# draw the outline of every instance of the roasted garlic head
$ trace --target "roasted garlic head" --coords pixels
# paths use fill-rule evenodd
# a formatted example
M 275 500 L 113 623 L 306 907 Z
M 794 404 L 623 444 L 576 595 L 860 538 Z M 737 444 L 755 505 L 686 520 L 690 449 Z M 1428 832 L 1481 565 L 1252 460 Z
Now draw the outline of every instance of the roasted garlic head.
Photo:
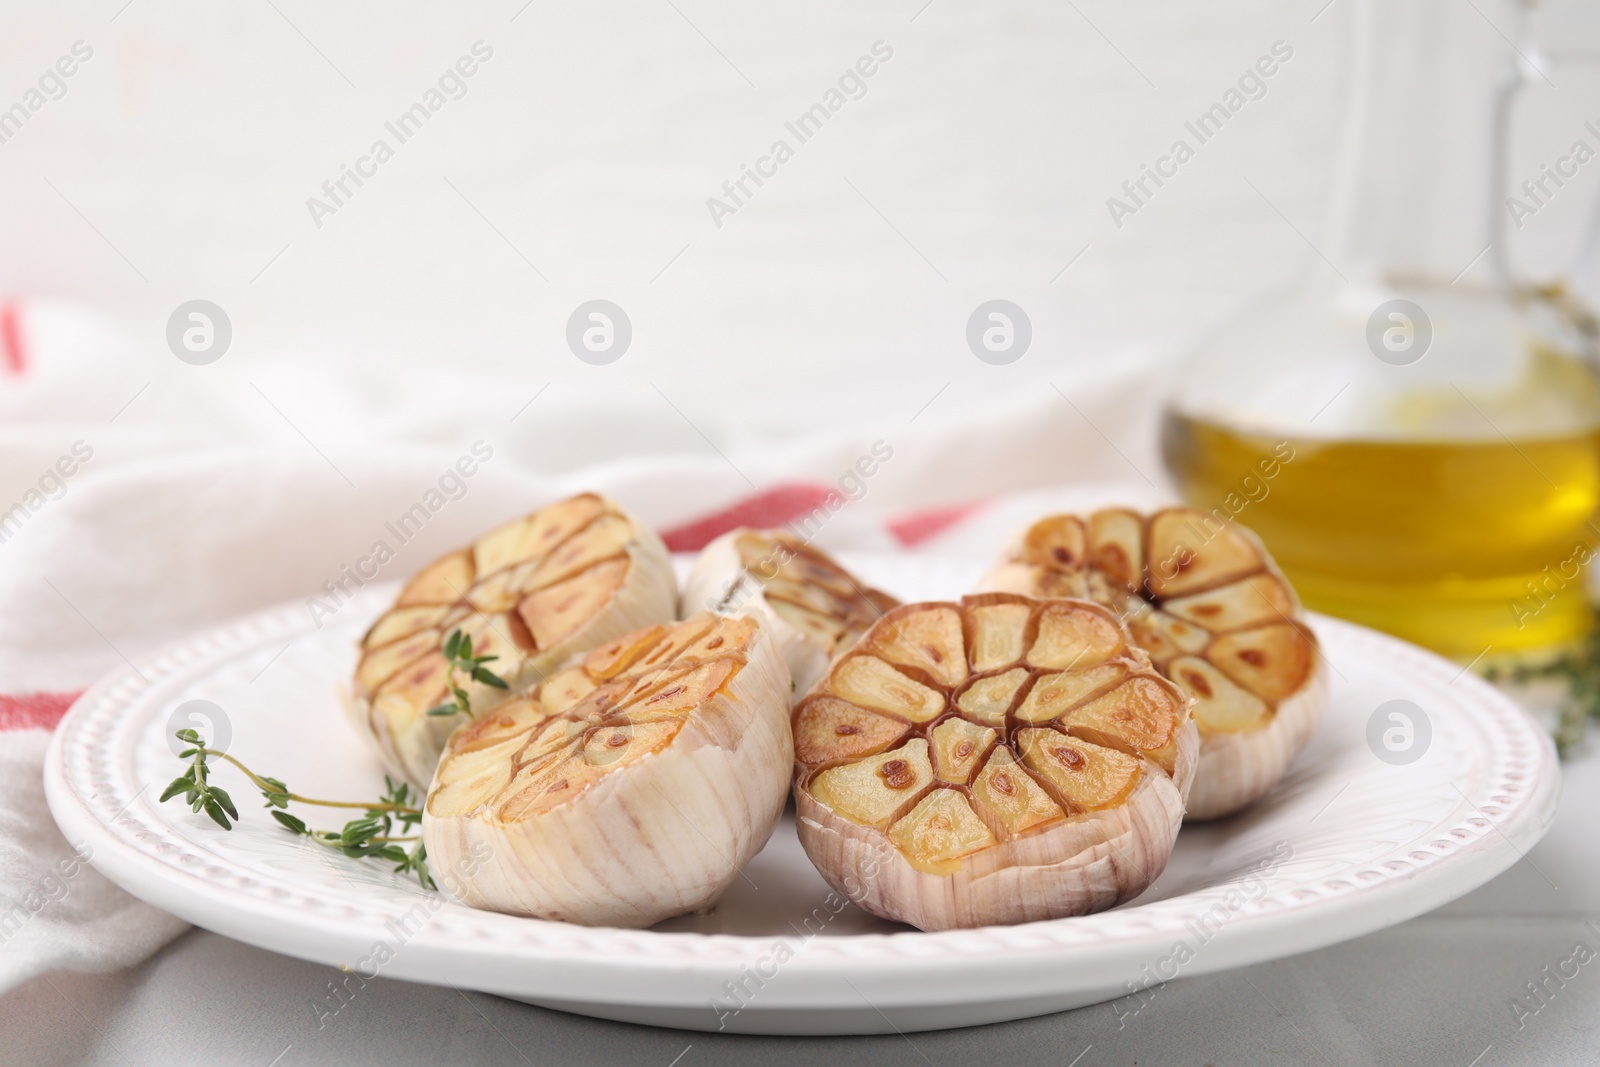
M 531 693 L 486 711 L 449 737 L 424 808 L 423 833 L 430 861 L 442 869 L 465 872 L 453 887 L 464 904 L 481 908 L 585 924 L 638 927 L 710 906 L 766 842 L 784 808 L 791 765 L 788 674 L 769 632 L 759 620 L 697 614 L 682 622 L 634 631 L 579 658 Z
M 574 652 L 587 650 L 630 630 L 675 618 L 677 593 L 670 557 L 656 534 L 601 496 L 582 493 L 491 530 L 468 547 L 437 559 L 406 583 L 392 608 L 379 618 L 364 637 L 352 691 L 353 717 L 372 735 L 390 772 L 420 785 L 429 781 L 445 740 L 463 716 L 428 716 L 428 710 L 449 701 L 449 664 L 440 650 L 446 636 L 457 628 L 470 638 L 472 654 L 499 657 L 488 666 L 517 693 L 537 682 Z M 488 685 L 458 677 L 476 710 L 500 701 L 505 694 Z
M 803 695 L 822 674 L 834 656 L 852 645 L 877 619 L 900 603 L 889 595 L 864 585 L 828 556 L 783 530 L 756 530 L 740 528 L 715 539 L 701 553 L 685 584 L 683 611 L 709 610 L 727 613 L 752 612 L 768 620 L 795 682 L 797 695 Z
M 983 594 L 952 603 L 912 603 L 889 612 L 837 661 L 793 712 L 798 830 L 805 850 L 829 884 L 872 913 L 930 930 L 1044 919 L 1102 910 L 1140 894 L 1163 870 L 1182 818 L 1198 743 L 1185 695 L 1155 672 L 1108 609 L 1082 600 L 1041 601 L 1011 594 Z
M 1191 696 L 1201 739 L 1200 759 L 1187 816 L 1207 820 L 1239 811 L 1270 790 L 1314 732 L 1327 700 L 1327 678 L 1317 643 L 1294 592 L 1257 538 L 1243 527 L 1194 509 L 1174 506 L 1146 516 L 1127 509 L 1106 509 L 1084 517 L 1055 514 L 1025 529 L 979 588 L 1041 596 L 1087 597 L 1116 611 L 1157 669 Z

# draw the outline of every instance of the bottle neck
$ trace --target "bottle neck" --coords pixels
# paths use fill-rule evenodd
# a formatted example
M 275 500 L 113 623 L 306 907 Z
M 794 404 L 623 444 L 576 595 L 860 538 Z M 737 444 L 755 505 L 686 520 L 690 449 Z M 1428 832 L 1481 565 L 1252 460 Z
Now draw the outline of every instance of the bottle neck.
M 1350 280 L 1367 283 L 1449 284 L 1476 261 L 1472 277 L 1504 284 L 1503 259 L 1498 252 L 1504 163 L 1504 130 L 1511 89 L 1517 83 L 1516 54 L 1495 27 L 1514 28 L 1520 11 L 1516 0 L 1353 0 L 1355 37 L 1338 187 L 1334 203 L 1330 259 Z

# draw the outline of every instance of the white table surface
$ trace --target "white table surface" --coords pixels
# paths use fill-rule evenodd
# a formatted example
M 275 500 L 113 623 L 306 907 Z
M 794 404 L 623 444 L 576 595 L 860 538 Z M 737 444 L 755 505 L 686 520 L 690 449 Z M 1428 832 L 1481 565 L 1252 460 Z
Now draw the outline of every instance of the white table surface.
M 1568 763 L 1559 818 L 1543 842 L 1501 877 L 1436 912 L 1354 941 L 1281 961 L 1169 983 L 1141 1013 L 1122 1026 L 1108 1004 L 996 1026 L 898 1036 L 835 1038 L 748 1037 L 666 1030 L 588 1019 L 475 993 L 377 978 L 320 1028 L 312 1004 L 338 972 L 195 929 L 141 967 L 108 975 L 53 974 L 36 980 L 0 999 L 0 1064 L 246 1064 L 281 1067 L 309 1064 L 638 1064 L 647 1067 L 808 1063 L 893 1065 L 1037 1062 L 1057 1067 L 1115 1064 L 1451 1064 L 1465 1066 L 1592 1064 L 1600 1060 L 1600 939 L 1582 924 L 1600 918 L 1600 851 L 1595 842 L 1595 812 L 1600 806 L 1600 752 L 1587 752 Z M 1519 1027 L 1511 999 L 1567 957 L 1582 939 L 1598 954 Z

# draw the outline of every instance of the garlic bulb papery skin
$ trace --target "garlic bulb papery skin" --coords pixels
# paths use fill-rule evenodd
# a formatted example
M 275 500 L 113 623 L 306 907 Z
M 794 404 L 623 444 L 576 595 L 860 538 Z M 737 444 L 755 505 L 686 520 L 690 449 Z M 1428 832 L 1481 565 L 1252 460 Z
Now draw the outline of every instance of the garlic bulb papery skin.
M 441 649 L 447 635 L 458 628 L 471 638 L 473 654 L 499 657 L 486 665 L 516 692 L 525 691 L 571 656 L 641 627 L 674 619 L 678 592 L 669 554 L 657 535 L 605 497 L 585 492 L 495 528 L 469 546 L 441 557 L 412 577 L 364 637 L 349 700 L 351 718 L 374 740 L 388 772 L 420 786 L 430 781 L 446 738 L 462 721 L 461 715 L 429 716 L 427 710 L 449 702 L 448 666 Z M 474 710 L 502 701 L 505 692 L 458 676 Z
M 930 931 L 1056 918 L 1101 910 L 1134 898 L 1159 876 L 1171 853 L 1194 772 L 1198 740 L 1185 695 L 1155 672 L 1107 608 L 1082 600 L 1040 600 L 1009 594 L 984 594 L 953 603 L 908 604 L 887 614 L 835 663 L 794 711 L 796 824 L 806 853 L 832 887 L 871 913 Z
M 833 657 L 854 644 L 872 623 L 900 603 L 894 597 L 863 584 L 829 556 L 813 548 L 786 531 L 739 528 L 716 538 L 702 550 L 686 580 L 682 600 L 684 614 L 704 609 L 724 613 L 752 612 L 768 620 L 795 683 L 796 697 L 805 693 L 825 671 Z
M 793 751 L 788 718 L 790 678 L 768 628 L 756 619 L 699 613 L 680 623 L 655 626 L 626 635 L 580 658 L 533 692 L 486 711 L 450 736 L 424 806 L 423 837 L 436 877 L 462 902 L 473 907 L 588 925 L 644 927 L 678 914 L 707 910 L 767 841 L 785 806 Z
M 1105 509 L 1086 516 L 1054 515 L 1037 521 L 1018 534 L 979 588 L 1041 596 L 1085 596 L 1116 610 L 1156 668 L 1192 696 L 1200 736 L 1200 760 L 1186 818 L 1193 820 L 1218 818 L 1244 809 L 1269 792 L 1316 730 L 1328 700 L 1328 671 L 1299 599 L 1253 532 L 1195 509 L 1174 506 L 1145 515 L 1128 509 Z

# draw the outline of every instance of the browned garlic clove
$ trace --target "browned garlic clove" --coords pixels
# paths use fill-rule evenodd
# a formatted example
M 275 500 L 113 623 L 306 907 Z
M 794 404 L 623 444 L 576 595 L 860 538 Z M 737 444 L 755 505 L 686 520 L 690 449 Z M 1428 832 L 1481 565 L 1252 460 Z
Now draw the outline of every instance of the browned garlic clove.
M 418 785 L 429 781 L 446 738 L 462 716 L 427 716 L 428 710 L 449 701 L 447 664 L 440 647 L 449 632 L 458 628 L 471 638 L 473 654 L 499 656 L 487 666 L 518 693 L 536 682 L 572 653 L 589 649 L 630 630 L 675 618 L 676 586 L 669 555 L 657 536 L 606 498 L 583 493 L 508 523 L 425 567 L 404 586 L 393 608 L 380 617 L 363 639 L 352 692 L 352 717 L 373 737 L 389 771 Z M 459 677 L 475 710 L 500 701 L 505 695 L 491 687 Z
M 707 610 L 725 613 L 753 612 L 767 619 L 794 679 L 796 697 L 804 694 L 826 669 L 833 657 L 853 645 L 878 618 L 899 603 L 892 597 L 861 583 L 831 558 L 784 531 L 740 528 L 716 538 L 702 551 L 686 581 L 682 602 L 684 613 Z
M 1201 740 L 1199 766 L 1187 813 L 1190 819 L 1212 819 L 1239 811 L 1270 791 L 1315 730 L 1327 699 L 1327 674 L 1295 593 L 1255 535 L 1244 528 L 1190 508 L 1166 508 L 1147 516 L 1125 509 L 1106 509 L 1085 517 L 1055 514 L 1022 531 L 979 588 L 1040 596 L 1062 595 L 1061 590 L 1075 590 L 1117 611 L 1156 668 L 1192 697 Z
M 828 883 L 871 913 L 931 930 L 1062 917 L 1106 908 L 1139 895 L 1164 868 L 1181 820 L 1199 743 L 1185 696 L 1153 670 L 1108 609 L 1080 599 L 1040 601 L 1008 594 L 983 594 L 952 603 L 911 603 L 889 612 L 837 661 L 794 711 L 797 823 L 802 846 Z
M 434 875 L 461 901 L 473 907 L 585 924 L 639 927 L 710 906 L 766 842 L 785 806 L 793 750 L 788 717 L 790 679 L 767 626 L 755 618 L 722 618 L 702 612 L 676 624 L 630 633 L 574 661 L 529 695 L 509 699 L 453 733 L 438 764 L 424 810 L 423 834 Z

